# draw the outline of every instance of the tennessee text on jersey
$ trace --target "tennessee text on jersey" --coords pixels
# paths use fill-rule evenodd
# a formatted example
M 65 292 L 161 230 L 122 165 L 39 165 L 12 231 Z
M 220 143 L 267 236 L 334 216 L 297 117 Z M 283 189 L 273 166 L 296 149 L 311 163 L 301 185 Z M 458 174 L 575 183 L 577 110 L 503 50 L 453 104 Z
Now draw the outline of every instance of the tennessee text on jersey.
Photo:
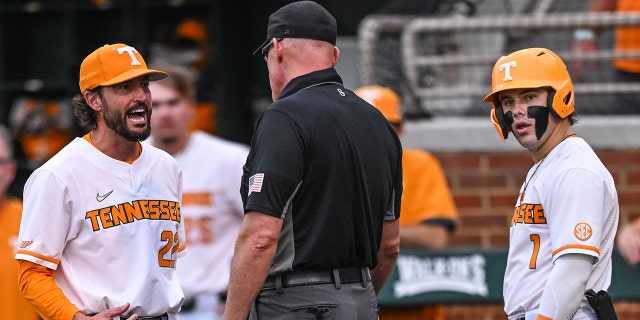
M 171 220 L 181 222 L 180 209 L 179 202 L 163 200 L 136 200 L 132 202 L 127 202 L 116 205 L 109 206 L 93 210 L 86 212 L 85 219 L 89 219 L 92 225 L 93 231 L 99 231 L 101 227 L 105 229 L 111 227 L 129 223 L 139 220 L 147 219 L 148 220 Z
M 541 204 L 533 204 L 523 203 L 515 208 L 511 224 L 512 226 L 518 223 L 531 224 L 546 224 L 547 220 L 544 214 L 544 210 Z

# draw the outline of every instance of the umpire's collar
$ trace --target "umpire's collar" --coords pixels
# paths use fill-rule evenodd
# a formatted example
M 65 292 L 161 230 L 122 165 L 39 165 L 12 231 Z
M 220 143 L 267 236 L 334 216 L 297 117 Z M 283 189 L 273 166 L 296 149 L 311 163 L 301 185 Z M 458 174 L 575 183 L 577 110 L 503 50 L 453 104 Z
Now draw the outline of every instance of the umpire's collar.
M 278 97 L 277 101 L 278 100 L 282 99 L 308 87 L 309 87 L 324 83 L 335 83 L 341 85 L 343 84 L 342 79 L 334 68 L 328 68 L 322 70 L 316 71 L 296 77 L 289 82 Z

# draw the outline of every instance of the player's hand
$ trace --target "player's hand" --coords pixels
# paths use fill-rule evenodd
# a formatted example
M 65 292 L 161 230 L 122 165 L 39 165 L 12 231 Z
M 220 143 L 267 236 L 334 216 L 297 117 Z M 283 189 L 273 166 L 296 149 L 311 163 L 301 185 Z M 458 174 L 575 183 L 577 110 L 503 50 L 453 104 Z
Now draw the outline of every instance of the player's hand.
M 80 312 L 78 312 L 74 315 L 73 320 L 111 320 L 115 317 L 123 315 L 129 308 L 130 303 L 125 303 L 124 305 L 108 309 L 101 312 L 93 316 L 87 316 Z M 126 320 L 137 320 L 137 315 L 135 314 L 130 317 Z
M 635 221 L 628 224 L 621 228 L 616 240 L 616 244 L 620 252 L 623 257 L 629 264 L 634 265 L 640 262 L 640 221 Z

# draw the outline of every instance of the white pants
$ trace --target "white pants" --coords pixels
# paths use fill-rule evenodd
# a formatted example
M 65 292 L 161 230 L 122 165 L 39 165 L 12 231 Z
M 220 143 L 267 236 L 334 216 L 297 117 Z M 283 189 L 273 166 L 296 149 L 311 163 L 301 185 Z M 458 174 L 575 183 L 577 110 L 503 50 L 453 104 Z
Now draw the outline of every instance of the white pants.
M 508 319 L 511 320 L 519 320 L 524 318 L 524 320 L 536 320 L 538 312 L 538 309 L 534 309 L 524 314 L 521 314 L 513 316 L 509 316 Z
M 177 319 L 180 320 L 200 320 L 204 319 L 211 320 L 221 320 L 224 312 L 224 304 L 220 302 L 219 296 L 215 295 L 208 294 L 206 295 L 200 295 L 195 298 L 196 299 L 194 308 L 187 312 L 183 311 L 179 312 Z
M 597 318 L 591 307 L 587 307 L 583 303 L 574 317 L 573 320 L 597 320 Z M 527 313 L 514 316 L 509 316 L 508 319 L 511 320 L 515 320 L 520 319 L 523 315 L 525 320 L 536 320 L 538 312 L 538 308 L 533 310 L 527 312 Z

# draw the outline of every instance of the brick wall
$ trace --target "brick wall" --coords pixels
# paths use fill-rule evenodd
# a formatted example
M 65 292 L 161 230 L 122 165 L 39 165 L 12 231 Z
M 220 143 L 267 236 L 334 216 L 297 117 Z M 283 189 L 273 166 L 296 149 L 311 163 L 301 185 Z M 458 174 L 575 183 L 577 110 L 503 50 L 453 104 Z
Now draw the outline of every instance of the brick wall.
M 460 215 L 461 223 L 452 238 L 452 246 L 476 246 L 487 247 L 508 245 L 509 225 L 518 192 L 532 163 L 529 153 L 523 149 L 517 152 L 432 152 L 441 162 L 447 176 Z M 598 155 L 614 177 L 619 198 L 620 208 L 620 226 L 640 216 L 640 148 L 629 150 L 595 150 Z M 476 319 L 487 320 L 507 319 L 500 305 L 447 306 L 447 319 L 466 320 Z M 630 302 L 616 302 L 619 319 L 640 319 L 640 303 Z

